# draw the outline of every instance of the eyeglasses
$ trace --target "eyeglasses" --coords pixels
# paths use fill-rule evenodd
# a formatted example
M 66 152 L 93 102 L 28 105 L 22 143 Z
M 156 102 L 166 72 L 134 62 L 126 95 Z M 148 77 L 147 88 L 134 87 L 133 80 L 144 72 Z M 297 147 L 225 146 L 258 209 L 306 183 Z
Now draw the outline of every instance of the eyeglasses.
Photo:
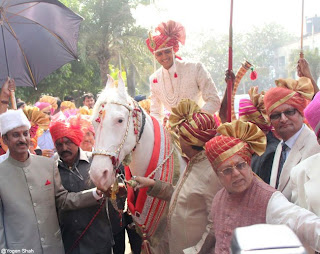
M 220 173 L 224 175 L 224 176 L 228 176 L 232 174 L 234 169 L 238 170 L 239 171 L 244 170 L 247 166 L 247 162 L 245 161 L 243 162 L 241 162 L 233 166 L 229 167 L 226 168 L 218 172 Z
M 163 54 L 167 55 L 171 53 L 172 51 L 172 49 L 167 49 L 165 50 L 158 51 L 154 54 L 158 57 L 159 57 L 163 55 Z
M 295 114 L 297 110 L 295 109 L 292 109 L 288 110 L 281 112 L 273 114 L 270 115 L 270 120 L 279 120 L 281 117 L 283 113 L 286 117 L 289 117 L 295 115 Z

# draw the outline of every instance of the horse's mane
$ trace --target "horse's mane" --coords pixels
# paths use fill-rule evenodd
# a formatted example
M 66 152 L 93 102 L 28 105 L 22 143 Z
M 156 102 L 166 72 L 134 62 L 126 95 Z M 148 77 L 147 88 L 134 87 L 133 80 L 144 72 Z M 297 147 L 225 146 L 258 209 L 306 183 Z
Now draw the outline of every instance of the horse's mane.
M 132 99 L 128 94 L 126 90 L 127 89 L 118 89 L 118 82 L 114 81 L 112 86 L 106 86 L 98 95 L 98 97 L 96 102 L 94 106 L 92 115 L 93 117 L 97 115 L 99 115 L 98 114 L 100 110 L 100 106 L 103 104 L 112 103 L 110 102 L 116 103 L 114 102 L 121 104 L 128 104 Z

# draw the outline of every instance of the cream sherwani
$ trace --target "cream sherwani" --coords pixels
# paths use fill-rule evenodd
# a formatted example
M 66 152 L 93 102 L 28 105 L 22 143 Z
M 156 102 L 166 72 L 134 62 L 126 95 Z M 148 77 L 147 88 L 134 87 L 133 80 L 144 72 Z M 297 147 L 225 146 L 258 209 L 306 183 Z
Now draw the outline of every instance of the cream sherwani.
M 320 216 L 320 200 L 319 196 L 320 174 L 320 152 L 308 158 L 300 163 L 292 169 L 290 178 L 290 182 L 292 190 L 292 197 L 291 201 L 296 204 L 315 213 L 318 216 Z
M 291 201 L 291 191 L 292 193 L 291 187 L 289 183 L 290 177 L 290 173 L 293 167 L 302 161 L 311 156 L 315 154 L 320 152 L 320 147 L 317 142 L 317 139 L 313 131 L 312 131 L 306 126 L 304 126 L 287 157 L 282 170 L 279 181 L 278 190 L 281 191 L 288 200 Z M 276 150 L 275 154 L 271 173 L 270 184 L 273 187 L 275 187 L 281 152 L 281 143 L 279 143 Z
M 91 190 L 78 193 L 69 193 L 62 187 L 60 176 L 55 162 L 51 159 L 41 156 L 31 155 L 25 162 L 18 161 L 10 157 L 0 164 L 0 249 L 20 250 L 21 254 L 23 249 L 31 250 L 38 254 L 63 254 L 64 250 L 57 216 L 56 209 L 65 210 L 77 209 L 97 204 Z
M 158 69 L 155 73 L 151 75 L 150 80 L 151 104 L 150 109 L 152 117 L 153 116 L 158 120 L 163 120 L 163 107 L 170 111 L 172 108 L 177 106 L 181 99 L 190 99 L 194 101 L 205 111 L 212 114 L 219 110 L 221 102 L 215 85 L 209 73 L 201 63 L 196 63 L 181 61 L 176 59 L 176 64 L 174 65 L 168 70 L 162 67 Z M 152 83 L 155 78 L 158 83 Z M 177 76 L 175 79 L 174 75 L 176 71 Z
M 184 172 L 180 177 L 172 195 L 169 187 L 164 183 L 158 181 L 153 189 L 148 194 L 156 196 L 167 200 L 171 197 L 168 215 L 168 224 L 169 248 L 171 254 L 184 254 L 182 253 L 193 254 L 198 253 L 202 246 L 212 226 L 212 219 L 210 215 L 212 202 L 214 196 L 222 187 L 205 154 L 204 150 L 193 157 L 188 164 Z

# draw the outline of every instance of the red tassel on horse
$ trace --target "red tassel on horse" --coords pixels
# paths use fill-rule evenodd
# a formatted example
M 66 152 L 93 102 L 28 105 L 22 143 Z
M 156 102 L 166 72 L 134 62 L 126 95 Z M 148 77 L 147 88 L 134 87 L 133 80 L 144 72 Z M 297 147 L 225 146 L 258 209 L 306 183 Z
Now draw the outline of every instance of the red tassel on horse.
M 142 246 L 141 253 L 146 254 L 152 254 L 151 250 L 150 243 L 149 241 L 145 239 L 144 241 L 143 239 Z

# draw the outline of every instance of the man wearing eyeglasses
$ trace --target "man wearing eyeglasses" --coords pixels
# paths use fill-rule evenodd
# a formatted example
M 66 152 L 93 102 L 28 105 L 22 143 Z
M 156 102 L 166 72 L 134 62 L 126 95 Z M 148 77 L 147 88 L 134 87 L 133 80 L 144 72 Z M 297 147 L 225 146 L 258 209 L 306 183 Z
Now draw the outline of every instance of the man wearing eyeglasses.
M 59 212 L 59 219 L 64 246 L 66 253 L 75 254 L 94 254 L 98 253 L 111 254 L 112 244 L 113 240 L 111 228 L 108 216 L 106 210 L 106 205 L 102 203 L 101 205 L 97 202 L 95 206 L 90 207 L 75 211 Z M 71 192 L 80 192 L 95 187 L 90 180 L 89 171 L 92 159 L 92 153 L 83 151 L 80 147 L 84 134 L 81 129 L 80 122 L 74 121 L 66 122 L 58 121 L 51 124 L 50 131 L 54 143 L 59 156 L 58 163 L 58 167 L 61 177 L 61 182 L 65 189 Z M 89 222 L 94 218 L 93 223 Z M 83 233 L 86 228 L 88 228 L 84 234 Z M 83 238 L 79 236 L 83 234 Z
M 234 229 L 241 227 L 257 224 L 284 224 L 292 229 L 303 243 L 309 246 L 314 250 L 320 251 L 320 218 L 313 213 L 291 203 L 285 198 L 283 194 L 261 180 L 253 173 L 250 164 L 253 152 L 260 155 L 264 152 L 266 145 L 266 138 L 263 132 L 255 125 L 249 122 L 235 121 L 231 123 L 226 123 L 219 126 L 216 132 L 219 134 L 206 143 L 205 148 L 206 154 L 223 187 L 214 197 L 211 210 L 213 225 L 213 229 L 207 237 L 199 254 L 213 253 L 212 248 L 216 254 L 229 254 L 230 250 L 231 240 Z
M 282 139 L 276 150 L 272 167 L 270 181 L 270 185 L 274 187 L 283 193 L 290 202 L 291 199 L 291 188 L 289 182 L 291 169 L 301 161 L 319 152 L 320 151 L 315 134 L 304 124 L 304 116 L 303 111 L 307 104 L 307 100 L 311 100 L 313 95 L 313 86 L 310 79 L 305 77 L 302 77 L 297 80 L 289 79 L 280 79 L 275 81 L 277 86 L 266 92 L 264 99 L 265 106 L 272 125 L 280 138 Z
M 149 49 L 154 56 L 154 72 L 150 77 L 151 106 L 150 107 L 151 115 L 158 120 L 162 121 L 164 117 L 163 108 L 171 112 L 171 109 L 177 106 L 181 99 L 190 99 L 194 101 L 201 107 L 203 111 L 213 114 L 220 109 L 220 99 L 215 85 L 209 73 L 201 63 L 196 63 L 183 61 L 180 57 L 176 55 L 179 49 L 179 43 L 184 45 L 186 37 L 185 29 L 180 23 L 170 20 L 170 21 L 159 24 L 155 31 L 160 32 L 153 36 L 149 32 L 149 38 L 145 41 Z M 161 68 L 156 71 L 156 61 L 161 64 Z

